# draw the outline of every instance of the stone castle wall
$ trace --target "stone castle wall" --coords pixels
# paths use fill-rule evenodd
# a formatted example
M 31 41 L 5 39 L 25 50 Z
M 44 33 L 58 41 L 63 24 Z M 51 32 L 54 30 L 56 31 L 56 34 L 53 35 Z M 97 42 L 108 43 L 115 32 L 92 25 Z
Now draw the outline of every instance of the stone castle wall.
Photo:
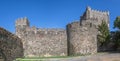
M 16 21 L 16 35 L 22 39 L 24 51 L 24 56 L 61 56 L 68 55 L 85 54 L 93 54 L 97 52 L 97 36 L 98 32 L 97 28 L 100 23 L 104 20 L 108 25 L 109 27 L 109 13 L 107 12 L 101 12 L 94 10 L 93 10 L 89 7 L 87 7 L 87 8 L 80 20 L 81 21 L 73 22 L 67 25 L 66 30 L 64 29 L 47 29 L 32 27 L 29 26 L 29 22 L 27 18 L 19 19 Z
M 15 35 L 2 28 L 0 28 L 0 57 L 6 61 L 12 61 L 17 58 L 23 57 L 24 54 L 22 53 L 24 52 L 23 49 L 23 45 L 21 39 L 19 38 Z
M 64 29 L 42 29 L 44 28 L 40 29 L 42 28 L 30 27 L 28 26 L 26 22 L 26 25 L 22 24 L 24 25 L 18 25 L 18 23 L 16 27 L 22 27 L 19 29 L 17 28 L 17 33 L 18 31 L 17 35 L 20 36 L 21 39 L 23 39 L 23 46 L 25 50 L 24 51 L 24 55 L 27 56 L 63 56 L 67 55 L 67 39 L 66 30 Z M 22 19 L 23 23 L 24 22 L 27 20 L 24 21 L 24 19 Z M 21 20 L 17 20 L 19 21 L 17 23 L 21 21 Z M 24 28 L 25 27 L 27 28 Z

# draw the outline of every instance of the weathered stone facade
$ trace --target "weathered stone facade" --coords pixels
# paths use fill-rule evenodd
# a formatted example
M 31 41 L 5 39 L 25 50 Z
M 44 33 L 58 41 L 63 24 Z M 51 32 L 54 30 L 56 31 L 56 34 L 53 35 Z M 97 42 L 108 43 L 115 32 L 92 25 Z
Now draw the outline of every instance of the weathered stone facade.
M 97 45 L 98 45 L 97 40 L 98 29 L 97 31 L 98 24 L 99 25 L 103 22 L 101 21 L 106 21 L 106 22 L 108 25 L 109 27 L 109 12 L 102 12 L 94 10 L 93 10 L 89 7 L 88 6 L 86 10 L 83 15 L 83 17 L 82 15 L 80 21 L 76 22 L 74 22 L 70 24 L 67 25 L 67 31 L 68 47 L 68 52 L 70 55 L 79 54 L 92 54 L 96 53 L 98 48 Z
M 16 35 L 22 39 L 24 51 L 24 56 L 62 56 L 66 55 L 83 54 L 93 54 L 97 52 L 97 36 L 98 32 L 97 27 L 100 23 L 101 25 L 102 20 L 106 21 L 109 27 L 109 12 L 102 12 L 94 10 L 93 10 L 89 7 L 88 6 L 86 10 L 83 15 L 82 17 L 81 15 L 80 21 L 74 22 L 70 24 L 67 25 L 66 30 L 64 29 L 47 29 L 32 27 L 30 27 L 29 22 L 27 18 L 22 18 L 17 20 L 16 23 Z
M 17 58 L 23 57 L 24 54 L 22 53 L 24 52 L 23 49 L 23 45 L 21 39 L 19 38 L 15 35 L 2 28 L 0 28 L 0 59 L 3 59 L 5 61 L 12 61 Z
M 24 55 L 27 56 L 63 56 L 67 55 L 67 39 L 66 30 L 62 29 L 42 29 L 34 27 L 29 27 L 29 24 L 27 19 L 25 18 L 23 19 L 18 19 L 16 22 L 16 35 L 17 35 L 22 39 L 23 39 Z

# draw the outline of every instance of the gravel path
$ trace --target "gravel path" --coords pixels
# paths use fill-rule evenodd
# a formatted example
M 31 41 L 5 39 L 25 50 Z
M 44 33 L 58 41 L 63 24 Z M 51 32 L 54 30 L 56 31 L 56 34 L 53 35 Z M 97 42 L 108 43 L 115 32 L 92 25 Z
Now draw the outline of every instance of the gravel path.
M 120 61 L 120 53 L 110 53 L 108 54 L 99 54 L 86 56 L 81 56 L 68 58 L 62 58 L 56 59 L 58 58 L 50 59 L 45 59 L 45 61 Z M 43 61 L 44 61 L 44 60 L 43 59 Z

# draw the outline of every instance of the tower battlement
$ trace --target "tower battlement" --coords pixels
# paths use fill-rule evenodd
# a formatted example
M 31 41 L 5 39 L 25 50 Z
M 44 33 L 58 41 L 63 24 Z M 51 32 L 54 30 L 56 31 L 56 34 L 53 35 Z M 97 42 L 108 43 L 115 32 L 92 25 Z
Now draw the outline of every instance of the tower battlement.
M 29 26 L 29 22 L 27 18 L 28 17 L 23 17 L 25 18 L 18 18 L 15 23 L 16 23 L 16 26 L 20 25 L 24 25 Z
M 96 12 L 96 15 L 98 13 L 105 14 L 109 15 L 109 11 L 104 11 L 92 9 L 92 8 L 88 6 L 86 9 L 86 11 L 89 11 Z
M 95 20 L 93 19 L 98 20 L 105 20 L 105 21 L 109 20 L 109 11 L 105 11 L 95 10 L 88 6 L 86 9 L 86 10 L 81 17 L 81 20 L 91 19 Z M 108 22 L 107 21 L 107 23 L 108 23 Z

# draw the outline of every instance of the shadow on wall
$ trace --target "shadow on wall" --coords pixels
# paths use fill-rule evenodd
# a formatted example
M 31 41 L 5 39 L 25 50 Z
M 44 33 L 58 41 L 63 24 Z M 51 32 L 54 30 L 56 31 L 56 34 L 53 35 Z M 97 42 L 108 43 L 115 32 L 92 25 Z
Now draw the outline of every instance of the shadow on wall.
M 0 59 L 3 59 L 1 60 L 6 61 L 6 57 L 1 48 L 0 50 Z
M 69 57 L 71 55 L 75 56 L 73 55 L 76 55 L 75 50 L 74 52 L 75 48 L 72 43 L 70 43 L 69 48 L 69 55 L 68 53 Z
M 20 38 L 19 38 L 15 35 L 2 28 L 0 28 L 0 56 L 3 60 L 4 58 L 4 61 L 13 61 L 14 59 L 23 57 L 24 53 L 23 48 L 23 44 Z

